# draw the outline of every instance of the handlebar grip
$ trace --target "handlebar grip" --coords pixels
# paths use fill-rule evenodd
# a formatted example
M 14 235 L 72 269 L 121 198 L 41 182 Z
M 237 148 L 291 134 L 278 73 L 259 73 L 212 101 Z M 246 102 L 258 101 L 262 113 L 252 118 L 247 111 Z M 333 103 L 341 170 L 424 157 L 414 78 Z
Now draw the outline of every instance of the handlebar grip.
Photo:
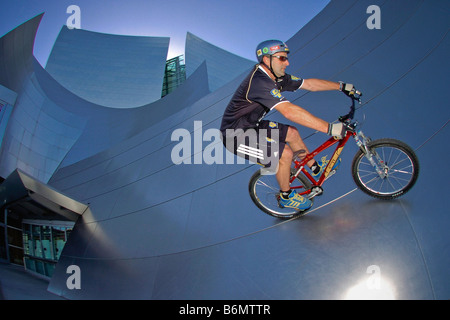
M 358 100 L 358 102 L 361 102 L 361 98 L 362 94 L 361 92 L 355 89 L 355 91 L 353 91 L 350 93 L 350 97 L 354 100 Z

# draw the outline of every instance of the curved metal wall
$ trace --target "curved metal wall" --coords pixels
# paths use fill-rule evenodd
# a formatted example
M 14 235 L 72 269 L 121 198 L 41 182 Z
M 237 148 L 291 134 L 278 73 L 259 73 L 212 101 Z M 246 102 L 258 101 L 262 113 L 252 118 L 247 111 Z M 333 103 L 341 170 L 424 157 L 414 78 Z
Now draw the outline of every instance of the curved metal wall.
M 0 176 L 5 177 L 18 168 L 46 183 L 58 167 L 63 167 L 91 156 L 137 134 L 149 126 L 156 124 L 163 118 L 172 113 L 182 109 L 187 105 L 209 93 L 206 66 L 202 64 L 189 80 L 176 91 L 162 99 L 137 108 L 119 109 L 101 106 L 87 101 L 67 90 L 46 71 L 32 55 L 32 46 L 38 25 L 43 15 L 39 15 L 20 26 L 0 39 L 2 46 L 0 69 L 1 84 L 17 93 L 18 97 L 5 136 L 0 155 Z
M 46 96 L 57 104 L 64 110 L 72 111 L 81 117 L 86 118 L 86 125 L 83 131 L 68 153 L 60 163 L 60 167 L 64 167 L 82 160 L 100 152 L 107 150 L 111 147 L 137 134 L 151 126 L 158 124 L 164 118 L 180 110 L 209 93 L 207 79 L 207 73 L 205 65 L 200 66 L 191 78 L 173 92 L 162 99 L 138 108 L 122 109 L 104 107 L 90 103 L 70 93 L 59 84 L 44 70 L 37 65 L 35 71 L 37 77 Z
M 256 61 L 252 61 L 233 54 L 205 41 L 191 33 L 188 32 L 186 38 L 185 52 L 186 68 L 186 76 L 189 77 L 205 60 L 208 71 L 208 81 L 210 90 L 214 91 L 232 80 L 244 71 L 253 67 Z
M 341 299 L 353 285 L 366 278 L 368 266 L 376 265 L 393 287 L 395 297 L 401 299 L 445 299 L 450 296 L 447 271 L 448 256 L 443 253 L 450 242 L 445 226 L 449 224 L 443 188 L 448 176 L 438 182 L 442 187 L 429 194 L 428 187 L 433 178 L 440 174 L 434 163 L 449 152 L 440 147 L 431 155 L 429 151 L 443 143 L 449 114 L 446 104 L 448 93 L 443 87 L 444 71 L 449 68 L 445 55 L 449 48 L 447 5 L 430 1 L 375 1 L 382 9 L 382 30 L 368 30 L 366 9 L 373 1 L 332 1 L 321 14 L 288 42 L 293 52 L 290 72 L 305 77 L 317 77 L 353 82 L 366 94 L 361 112 L 366 114 L 364 129 L 375 138 L 390 137 L 402 139 L 416 148 L 423 168 L 418 184 L 408 195 L 398 201 L 388 202 L 375 201 L 356 190 L 348 170 L 355 149 L 346 152 L 340 171 L 329 184 L 324 195 L 316 201 L 317 210 L 301 219 L 281 222 L 263 214 L 251 203 L 247 193 L 247 181 L 256 168 L 252 165 L 175 165 L 170 161 L 171 151 L 176 143 L 169 140 L 175 128 L 186 128 L 194 135 L 194 121 L 202 121 L 203 129 L 218 128 L 224 108 L 243 76 L 160 123 L 161 132 L 145 131 L 145 140 L 126 150 L 127 141 L 111 150 L 111 154 L 90 158 L 91 166 L 76 164 L 58 171 L 51 184 L 91 204 L 92 215 L 82 216 L 67 246 L 48 290 L 69 298 L 220 299 Z M 291 100 L 330 120 L 347 111 L 347 100 L 341 93 L 308 93 L 299 91 L 288 96 Z M 84 289 L 77 291 L 65 288 L 65 267 L 76 263 L 84 272 Z M 305 141 L 311 146 L 323 139 L 323 135 L 314 134 Z M 424 106 L 434 106 L 424 122 Z M 312 133 L 301 127 L 301 133 L 306 136 Z M 437 87 L 439 94 L 430 94 Z
M 32 50 L 35 34 L 42 15 L 39 15 L 9 33 L 0 39 L 0 83 L 18 95 L 6 129 L 0 154 L 0 176 L 6 177 L 18 167 L 25 172 L 42 181 L 47 182 L 71 147 L 80 135 L 85 125 L 84 118 L 62 109 L 44 95 L 33 71 L 35 65 L 39 65 L 32 55 Z
M 165 37 L 124 36 L 107 34 L 78 29 L 68 29 L 65 25 L 60 32 L 49 57 L 46 68 L 50 75 L 71 92 L 84 99 L 98 105 L 119 108 L 130 108 L 143 106 L 160 99 L 161 95 L 169 43 L 169 38 Z
M 447 56 L 450 48 L 448 12 L 449 3 L 423 0 L 335 1 L 331 2 L 320 14 L 288 41 L 291 51 L 289 73 L 307 78 L 314 77 L 352 82 L 364 92 L 364 105 L 357 111 L 364 123 L 363 130 L 373 138 L 391 137 L 403 140 L 416 149 L 421 163 L 421 174 L 415 187 L 401 199 L 389 202 L 373 200 L 355 188 L 349 169 L 356 147 L 350 147 L 344 151 L 341 169 L 327 184 L 324 195 L 317 199 L 311 213 L 299 219 L 282 222 L 264 214 L 253 205 L 247 193 L 247 182 L 257 166 L 250 164 L 174 164 L 171 159 L 172 148 L 179 143 L 171 138 L 175 129 L 188 129 L 192 139 L 201 139 L 208 128 L 219 128 L 222 114 L 234 91 L 246 74 L 246 70 L 233 81 L 173 112 L 162 113 L 160 118 L 132 136 L 123 139 L 99 153 L 60 168 L 48 182 L 51 186 L 84 203 L 89 203 L 90 210 L 79 219 L 66 245 L 49 286 L 50 291 L 70 299 L 121 299 L 343 299 L 350 288 L 367 279 L 369 267 L 377 265 L 383 278 L 390 283 L 396 299 L 446 299 L 450 297 L 448 267 L 450 258 L 446 253 L 449 245 L 446 183 L 450 178 L 436 161 L 448 157 L 445 141 L 450 115 L 447 105 L 450 93 L 444 88 L 449 67 Z M 347 111 L 348 98 L 337 92 L 310 93 L 300 90 L 287 96 L 293 102 L 330 121 Z M 366 25 L 368 6 L 375 4 L 382 10 L 381 30 L 369 30 Z M 67 267 L 74 264 L 81 268 L 81 290 L 67 289 Z M 315 134 L 305 128 L 299 128 L 308 146 L 315 146 L 326 137 L 322 134 Z M 183 100 L 181 95 L 167 105 L 161 100 L 161 109 L 170 108 Z M 40 79 L 47 95 L 51 96 L 51 83 Z M 204 141 L 203 148 L 216 144 L 222 147 L 220 141 Z M 203 82 L 209 81 L 206 72 L 201 72 Z M 273 113 L 269 118 L 281 120 L 279 114 Z M 200 153 L 190 155 L 193 163 Z M 201 67 L 210 72 L 205 62 Z

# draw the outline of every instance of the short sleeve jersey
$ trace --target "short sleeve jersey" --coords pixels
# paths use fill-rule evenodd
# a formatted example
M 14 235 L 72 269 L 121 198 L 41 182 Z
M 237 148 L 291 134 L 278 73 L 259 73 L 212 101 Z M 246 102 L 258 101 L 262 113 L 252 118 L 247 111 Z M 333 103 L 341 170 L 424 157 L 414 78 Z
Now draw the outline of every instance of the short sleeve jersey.
M 256 128 L 265 115 L 279 104 L 289 101 L 280 93 L 284 91 L 294 91 L 300 88 L 303 83 L 303 79 L 295 77 L 286 73 L 280 81 L 276 82 L 270 78 L 263 68 L 257 64 L 254 69 L 244 80 L 240 85 L 229 103 L 225 111 L 223 116 L 220 130 L 225 134 L 227 129 L 243 129 Z

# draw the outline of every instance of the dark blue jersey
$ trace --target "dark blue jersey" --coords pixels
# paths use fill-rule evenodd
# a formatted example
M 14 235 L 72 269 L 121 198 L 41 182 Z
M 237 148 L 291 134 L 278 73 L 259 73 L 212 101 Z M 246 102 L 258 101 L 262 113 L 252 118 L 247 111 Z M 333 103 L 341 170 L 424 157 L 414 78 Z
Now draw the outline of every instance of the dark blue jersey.
M 280 103 L 289 101 L 280 93 L 284 91 L 294 91 L 300 88 L 303 83 L 303 79 L 287 74 L 284 75 L 279 82 L 273 81 L 261 66 L 257 65 L 239 86 L 226 109 L 223 116 L 220 130 L 225 134 L 225 129 L 241 129 L 256 128 L 260 120 L 262 120 L 266 114 Z

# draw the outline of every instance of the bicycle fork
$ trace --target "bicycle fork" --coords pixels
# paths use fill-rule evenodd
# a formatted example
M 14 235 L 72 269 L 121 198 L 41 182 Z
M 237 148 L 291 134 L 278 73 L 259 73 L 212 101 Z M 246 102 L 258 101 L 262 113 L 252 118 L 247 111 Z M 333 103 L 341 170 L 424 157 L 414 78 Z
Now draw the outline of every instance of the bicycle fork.
M 381 179 L 387 178 L 388 173 L 388 168 L 384 161 L 379 157 L 377 153 L 370 150 L 368 146 L 371 141 L 369 137 L 366 137 L 362 131 L 358 130 L 354 135 L 355 142 L 365 155 L 369 162 L 373 167 Z

